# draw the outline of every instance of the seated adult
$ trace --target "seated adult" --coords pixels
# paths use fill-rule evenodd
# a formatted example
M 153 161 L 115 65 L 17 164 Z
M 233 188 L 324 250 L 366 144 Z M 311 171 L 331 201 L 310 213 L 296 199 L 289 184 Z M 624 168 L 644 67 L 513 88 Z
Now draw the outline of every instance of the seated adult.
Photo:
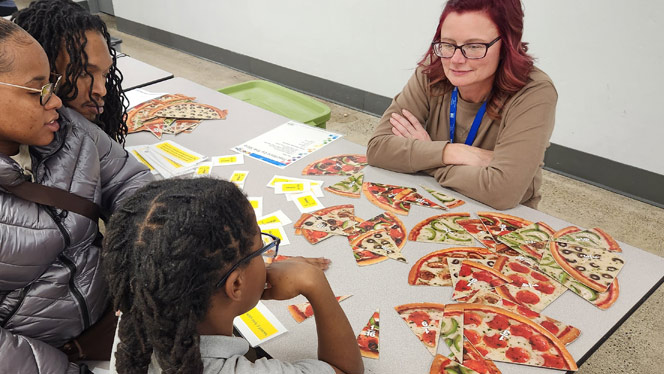
M 51 72 L 59 74 L 63 77 L 58 94 L 66 107 L 74 109 L 89 120 L 98 124 L 112 138 L 122 144 L 128 131 L 125 119 L 127 101 L 121 86 L 122 76 L 116 66 L 116 53 L 110 43 L 111 39 L 106 26 L 99 16 L 93 15 L 78 4 L 70 0 L 40 0 L 32 3 L 26 8 L 14 14 L 12 20 L 27 31 L 42 45 L 49 59 Z
M 403 90 L 395 98 L 383 116 L 368 145 L 367 156 L 371 165 L 406 173 L 424 172 L 434 177 L 441 186 L 453 189 L 471 198 L 500 210 L 512 208 L 520 203 L 535 208 L 541 198 L 540 190 L 544 154 L 553 130 L 557 93 L 550 78 L 542 71 L 533 66 L 533 58 L 527 54 L 527 44 L 522 42 L 523 12 L 520 0 L 450 0 L 445 6 L 429 49 Z
M 109 359 L 114 327 L 106 285 L 100 271 L 101 250 L 98 221 L 85 206 L 113 212 L 125 198 L 153 179 L 149 170 L 130 156 L 122 148 L 98 127 L 72 109 L 61 109 L 62 102 L 54 93 L 59 77 L 52 77 L 47 56 L 37 41 L 14 23 L 0 18 L 0 373 L 80 373 L 80 368 L 70 360 L 87 359 L 94 360 Z M 55 192 L 59 193 L 47 204 L 43 199 Z M 62 206 L 78 203 L 78 208 L 66 209 Z

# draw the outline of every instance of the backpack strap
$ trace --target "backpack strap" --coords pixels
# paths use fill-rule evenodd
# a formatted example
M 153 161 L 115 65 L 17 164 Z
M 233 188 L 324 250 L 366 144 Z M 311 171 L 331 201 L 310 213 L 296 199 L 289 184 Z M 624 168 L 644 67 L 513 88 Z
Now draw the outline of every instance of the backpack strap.
M 39 204 L 44 205 L 51 206 L 76 213 L 84 216 L 96 223 L 101 217 L 104 221 L 108 218 L 100 206 L 87 199 L 73 193 L 58 188 L 46 186 L 31 182 L 26 181 L 16 186 L 1 186 L 6 190 L 19 198 Z

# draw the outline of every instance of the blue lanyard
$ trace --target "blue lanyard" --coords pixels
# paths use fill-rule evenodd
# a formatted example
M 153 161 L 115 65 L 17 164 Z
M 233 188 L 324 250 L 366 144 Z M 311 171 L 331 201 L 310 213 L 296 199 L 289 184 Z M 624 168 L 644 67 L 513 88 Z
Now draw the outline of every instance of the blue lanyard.
M 470 130 L 465 141 L 465 145 L 472 145 L 477 135 L 478 130 L 486 110 L 486 100 L 480 108 L 477 113 L 474 120 Z M 458 89 L 459 88 L 455 87 L 452 93 L 451 101 L 450 106 L 450 143 L 454 142 L 455 127 L 456 121 L 456 117 L 458 97 Z

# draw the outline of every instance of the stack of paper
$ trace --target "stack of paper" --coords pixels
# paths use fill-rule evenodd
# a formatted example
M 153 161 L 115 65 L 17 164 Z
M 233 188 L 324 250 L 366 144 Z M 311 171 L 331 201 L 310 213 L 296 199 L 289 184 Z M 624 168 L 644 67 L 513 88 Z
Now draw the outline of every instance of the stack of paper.
M 132 147 L 126 147 L 128 151 L 152 170 L 156 170 L 163 178 L 170 178 L 180 176 L 191 173 L 198 175 L 209 175 L 212 164 L 208 162 L 206 164 L 207 157 L 180 145 L 172 141 L 168 140 L 153 145 Z

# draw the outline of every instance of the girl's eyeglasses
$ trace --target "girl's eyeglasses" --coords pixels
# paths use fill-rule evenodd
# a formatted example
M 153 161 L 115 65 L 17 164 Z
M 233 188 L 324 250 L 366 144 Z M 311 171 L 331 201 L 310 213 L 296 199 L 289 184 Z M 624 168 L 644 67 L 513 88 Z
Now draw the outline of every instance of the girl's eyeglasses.
M 280 241 L 281 239 L 269 233 L 261 232 L 261 236 L 267 236 L 271 241 L 263 246 L 262 248 L 256 251 L 241 259 L 228 270 L 216 285 L 217 288 L 221 287 L 226 281 L 232 272 L 236 270 L 241 265 L 250 261 L 254 258 L 263 254 L 274 247 L 274 253 L 272 254 L 273 258 L 277 257 Z
M 39 89 L 8 83 L 0 82 L 0 85 L 4 85 L 19 88 L 25 89 L 34 92 L 40 92 L 40 105 L 45 106 L 56 91 L 59 83 L 61 79 L 61 75 L 55 74 L 51 74 L 56 77 L 55 82 L 50 82 Z

